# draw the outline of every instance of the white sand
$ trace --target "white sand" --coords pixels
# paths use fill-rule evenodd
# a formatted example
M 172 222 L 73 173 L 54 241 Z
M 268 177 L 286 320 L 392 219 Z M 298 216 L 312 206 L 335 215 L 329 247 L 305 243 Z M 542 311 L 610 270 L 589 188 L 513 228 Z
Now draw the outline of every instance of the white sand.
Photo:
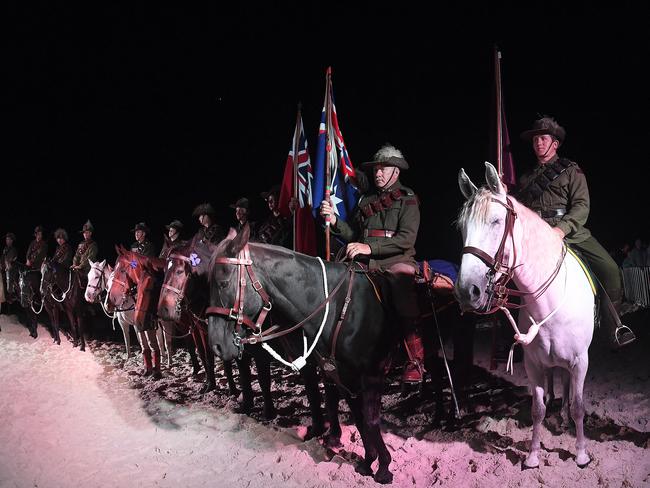
M 303 391 L 295 376 L 276 367 L 273 372 L 276 406 L 281 414 L 273 422 L 262 422 L 260 397 L 252 418 L 230 412 L 234 402 L 222 391 L 200 396 L 201 382 L 191 377 L 184 350 L 176 353 L 177 366 L 163 372 L 166 377 L 158 382 L 138 376 L 139 354 L 127 361 L 122 344 L 92 341 L 84 354 L 65 341 L 56 347 L 44 328 L 39 328 L 39 339 L 33 340 L 14 317 L 0 316 L 0 487 L 284 487 L 347 487 L 378 486 L 372 479 L 354 472 L 354 458 L 363 453 L 359 436 L 353 426 L 344 426 L 343 448 L 337 455 L 324 449 L 317 440 L 302 442 L 299 436 L 308 417 L 305 399 L 293 394 Z M 517 375 L 505 382 L 502 363 L 494 376 L 481 369 L 482 383 L 475 390 L 476 405 L 458 430 L 433 429 L 427 412 L 432 403 L 420 403 L 417 397 L 400 398 L 397 382 L 384 396 L 384 437 L 392 455 L 393 486 L 427 487 L 434 486 L 490 487 L 541 486 L 650 486 L 650 365 L 647 336 L 618 356 L 601 350 L 593 354 L 585 392 L 588 414 L 588 451 L 594 460 L 586 469 L 577 468 L 573 459 L 575 439 L 571 433 L 554 433 L 544 426 L 540 469 L 521 471 L 521 463 L 530 435 L 530 398 L 511 384 L 525 384 L 522 363 L 516 364 Z M 487 356 L 479 349 L 476 364 L 487 365 Z M 487 332 L 479 332 L 476 341 L 486 342 Z

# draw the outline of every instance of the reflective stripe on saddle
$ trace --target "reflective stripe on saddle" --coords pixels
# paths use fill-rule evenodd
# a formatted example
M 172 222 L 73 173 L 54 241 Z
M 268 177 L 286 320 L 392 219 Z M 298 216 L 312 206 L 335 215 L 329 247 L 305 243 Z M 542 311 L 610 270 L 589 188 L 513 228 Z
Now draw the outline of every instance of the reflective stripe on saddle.
M 590 268 L 587 263 L 578 252 L 571 248 L 571 246 L 567 244 L 567 250 L 571 255 L 575 257 L 581 268 L 585 274 L 587 278 L 591 288 L 595 297 L 597 294 L 597 290 L 596 286 L 593 272 Z

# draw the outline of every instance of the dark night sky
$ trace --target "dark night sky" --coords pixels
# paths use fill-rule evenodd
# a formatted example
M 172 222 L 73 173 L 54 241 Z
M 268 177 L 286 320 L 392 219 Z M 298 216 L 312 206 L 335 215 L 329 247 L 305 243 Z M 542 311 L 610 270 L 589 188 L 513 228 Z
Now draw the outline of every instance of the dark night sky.
M 265 215 L 259 193 L 281 179 L 293 129 L 297 101 L 302 101 L 305 127 L 314 159 L 317 129 L 324 96 L 325 67 L 333 66 L 333 84 L 342 131 L 353 163 L 360 164 L 387 140 L 402 149 L 412 168 L 402 179 L 422 198 L 422 225 L 417 246 L 419 258 L 459 259 L 460 235 L 451 224 L 462 201 L 455 178 L 462 166 L 477 183 L 483 180 L 483 161 L 491 157 L 488 152 L 493 82 L 492 47 L 497 41 L 503 53 L 503 92 L 518 174 L 531 162 L 531 151 L 517 137 L 541 113 L 553 114 L 568 132 L 562 153 L 582 165 L 591 186 L 592 210 L 588 226 L 607 248 L 639 233 L 650 238 L 646 206 L 649 141 L 647 64 L 650 57 L 647 13 L 622 1 L 609 8 L 544 3 L 526 7 L 442 7 L 434 3 L 430 14 L 409 6 L 379 8 L 375 3 L 292 8 L 271 4 L 229 12 L 215 2 L 211 8 L 122 6 L 108 5 L 63 9 L 17 2 L 3 5 L 6 42 L 2 42 L 2 115 L 5 125 L 2 149 L 0 232 L 16 231 L 23 252 L 36 224 L 67 227 L 76 245 L 79 230 L 88 217 L 94 222 L 102 256 L 114 259 L 113 243 L 132 243 L 131 227 L 142 219 L 150 225 L 154 242 L 160 247 L 163 225 L 176 217 L 184 221 L 189 234 L 197 228 L 190 214 L 195 205 L 208 199 L 217 208 L 221 225 L 231 224 L 229 204 L 245 194 L 255 201 L 256 219 Z

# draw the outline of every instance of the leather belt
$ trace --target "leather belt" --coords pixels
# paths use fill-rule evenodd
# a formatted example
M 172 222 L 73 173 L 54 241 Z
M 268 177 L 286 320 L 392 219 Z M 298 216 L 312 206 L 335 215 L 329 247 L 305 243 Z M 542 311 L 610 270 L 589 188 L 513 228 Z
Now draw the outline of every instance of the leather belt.
M 365 229 L 363 235 L 364 233 L 364 237 L 380 237 L 391 238 L 394 236 L 395 232 L 390 230 L 380 229 Z
M 540 210 L 536 212 L 543 218 L 550 218 L 561 217 L 565 215 L 566 213 L 566 209 L 562 208 L 555 208 L 557 209 L 545 210 Z

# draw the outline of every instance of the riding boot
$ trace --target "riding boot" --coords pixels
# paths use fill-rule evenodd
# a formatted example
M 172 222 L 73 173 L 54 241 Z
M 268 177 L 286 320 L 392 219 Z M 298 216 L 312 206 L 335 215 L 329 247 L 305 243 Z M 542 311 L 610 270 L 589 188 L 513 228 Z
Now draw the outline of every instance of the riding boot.
M 157 380 L 162 378 L 161 369 L 161 352 L 159 351 L 153 351 L 153 375 L 152 377 Z
M 407 333 L 404 341 L 405 349 L 409 358 L 403 368 L 402 381 L 405 383 L 420 383 L 423 378 L 424 369 L 423 365 L 424 359 L 424 346 L 419 332 L 415 328 Z
M 145 370 L 142 375 L 144 376 L 148 376 L 152 374 L 152 363 L 151 350 L 144 350 L 142 354 L 143 354 L 143 358 L 144 362 Z
M 622 302 L 622 300 L 612 300 L 613 311 L 611 311 L 611 315 L 617 314 L 609 318 L 607 321 L 610 331 L 610 336 L 614 346 L 617 347 L 622 347 L 634 341 L 636 337 L 632 330 L 620 322 L 620 313 Z

